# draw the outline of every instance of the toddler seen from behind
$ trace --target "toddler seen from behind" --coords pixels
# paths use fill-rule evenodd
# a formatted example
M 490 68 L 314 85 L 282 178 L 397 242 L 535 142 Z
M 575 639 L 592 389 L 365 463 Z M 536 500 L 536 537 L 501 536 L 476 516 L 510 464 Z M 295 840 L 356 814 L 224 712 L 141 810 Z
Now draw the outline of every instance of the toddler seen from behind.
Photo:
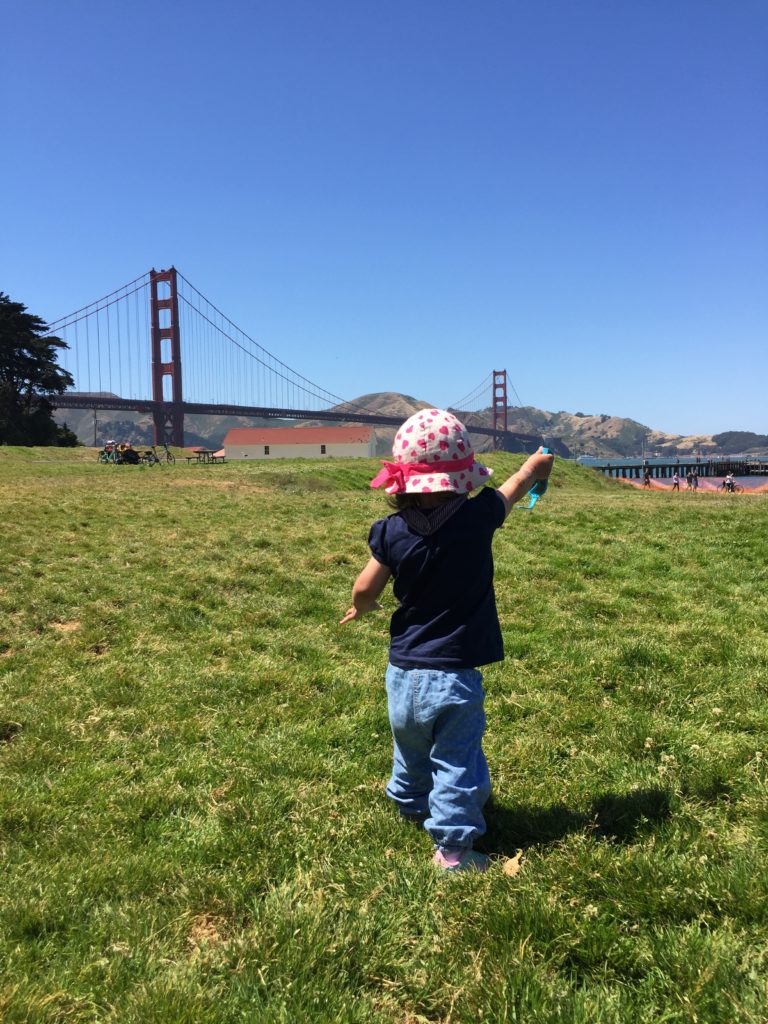
M 476 462 L 467 429 L 451 412 L 426 408 L 410 417 L 398 430 L 393 445 L 393 462 L 386 462 L 370 486 L 383 487 L 398 511 L 372 525 L 369 536 L 371 557 L 353 585 L 352 604 L 341 622 L 346 624 L 379 607 L 378 599 L 391 577 L 399 605 L 391 619 L 389 661 L 386 676 L 389 716 L 394 742 L 393 770 L 386 791 L 403 817 L 423 825 L 435 844 L 434 863 L 444 871 L 485 870 L 489 858 L 473 849 L 474 840 L 486 831 L 482 810 L 492 787 L 481 742 L 485 729 L 484 694 L 479 666 L 502 660 L 504 655 L 493 585 L 492 538 L 513 506 L 538 481 L 549 478 L 554 457 L 539 451 L 497 489 L 483 488 L 475 498 L 468 494 L 488 482 L 492 471 Z

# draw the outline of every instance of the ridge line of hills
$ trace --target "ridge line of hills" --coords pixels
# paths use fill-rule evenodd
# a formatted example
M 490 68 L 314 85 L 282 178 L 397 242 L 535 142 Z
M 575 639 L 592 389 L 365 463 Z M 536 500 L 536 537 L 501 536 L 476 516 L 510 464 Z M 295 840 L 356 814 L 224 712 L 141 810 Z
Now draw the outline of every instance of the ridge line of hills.
M 542 435 L 546 440 L 558 440 L 562 453 L 600 457 L 639 457 L 643 454 L 665 456 L 697 454 L 704 456 L 743 453 L 768 457 L 768 436 L 745 431 L 730 431 L 712 435 L 674 435 L 653 429 L 632 419 L 606 414 L 551 412 L 528 406 L 508 408 L 508 429 L 513 432 Z M 67 425 L 85 445 L 102 444 L 110 438 L 148 445 L 152 440 L 152 418 L 147 414 L 118 411 L 98 411 L 95 417 L 92 410 L 62 409 L 55 412 L 56 423 Z M 187 444 L 220 447 L 230 427 L 278 426 L 305 427 L 322 425 L 324 421 L 261 420 L 245 417 L 190 415 L 185 417 L 185 439 Z M 347 407 L 364 406 L 369 412 L 406 419 L 418 410 L 433 404 L 398 392 L 378 392 L 361 396 L 335 408 L 343 412 Z M 492 410 L 486 409 L 479 412 L 462 414 L 466 425 L 492 426 Z M 375 427 L 378 453 L 387 453 L 391 446 L 394 428 Z M 484 452 L 491 444 L 491 438 L 475 435 L 476 449 Z M 356 421 L 351 417 L 338 425 L 351 425 Z

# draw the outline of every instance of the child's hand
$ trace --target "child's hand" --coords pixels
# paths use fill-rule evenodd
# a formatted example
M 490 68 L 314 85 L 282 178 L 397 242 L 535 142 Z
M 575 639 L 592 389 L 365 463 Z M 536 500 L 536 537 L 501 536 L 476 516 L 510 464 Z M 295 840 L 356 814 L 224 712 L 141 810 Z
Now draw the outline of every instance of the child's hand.
M 524 465 L 522 470 L 529 471 L 534 480 L 543 480 L 548 479 L 552 469 L 554 458 L 554 454 L 543 454 L 543 449 L 540 447 L 536 453 L 530 456 Z
M 341 619 L 339 624 L 344 624 L 351 621 L 359 619 L 369 611 L 382 609 L 382 604 L 375 602 L 368 610 L 364 611 L 353 606 L 346 612 L 345 616 Z
M 391 570 L 377 561 L 374 557 L 371 557 L 353 585 L 352 593 L 353 605 L 340 621 L 340 625 L 360 618 L 365 614 L 373 610 L 380 610 L 382 606 L 378 603 L 378 599 L 391 575 Z
M 499 486 L 498 491 L 505 505 L 505 515 L 509 513 L 519 499 L 531 490 L 531 487 L 540 481 L 546 481 L 551 473 L 554 458 L 553 454 L 544 454 L 542 447 L 537 452 L 529 457 L 517 472 L 511 476 Z

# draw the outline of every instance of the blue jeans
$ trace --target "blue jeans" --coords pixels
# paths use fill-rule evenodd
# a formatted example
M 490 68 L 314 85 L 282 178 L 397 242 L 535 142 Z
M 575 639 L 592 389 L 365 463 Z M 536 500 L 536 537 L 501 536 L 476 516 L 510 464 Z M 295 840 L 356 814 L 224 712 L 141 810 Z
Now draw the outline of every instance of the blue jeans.
M 471 847 L 475 838 L 486 831 L 482 809 L 491 792 L 489 772 L 481 744 L 485 728 L 484 697 L 481 673 L 475 669 L 452 671 L 425 669 L 405 670 L 389 664 L 386 679 L 390 722 L 394 740 L 394 760 L 392 776 L 385 790 L 404 815 L 425 818 L 424 826 L 439 849 Z

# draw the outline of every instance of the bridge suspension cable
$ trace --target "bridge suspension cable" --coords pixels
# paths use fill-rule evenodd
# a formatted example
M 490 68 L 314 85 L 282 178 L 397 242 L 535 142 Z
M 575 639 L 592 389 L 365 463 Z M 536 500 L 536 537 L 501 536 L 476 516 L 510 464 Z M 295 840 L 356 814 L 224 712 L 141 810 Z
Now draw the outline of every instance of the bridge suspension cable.
M 487 408 L 491 391 L 491 383 L 492 375 L 488 374 L 482 382 L 472 389 L 467 395 L 455 402 L 450 404 L 449 408 L 454 409 L 460 412 L 476 412 L 483 408 Z
M 513 383 L 507 373 L 506 378 L 508 388 L 510 389 L 516 400 L 518 407 L 522 407 L 523 404 L 518 393 L 517 392 Z
M 46 335 L 53 334 L 84 318 L 79 315 L 89 316 L 94 312 L 96 307 L 105 308 L 103 307 L 119 301 L 135 291 L 148 284 L 149 274 L 145 273 L 105 296 L 92 302 L 78 310 L 48 323 Z M 128 293 L 134 284 L 137 288 Z
M 306 398 L 314 399 L 322 405 L 341 406 L 351 414 L 372 412 L 366 406 L 345 399 L 311 381 L 281 360 L 236 324 L 177 270 L 177 276 L 182 284 L 178 294 L 182 304 L 180 312 L 185 340 L 185 392 L 191 397 L 200 387 L 205 393 L 204 401 L 212 401 L 210 388 L 214 380 L 214 349 L 223 339 L 234 345 L 240 354 L 238 365 L 242 379 L 240 391 L 246 390 L 246 397 L 242 404 L 308 408 Z M 231 401 L 231 391 L 226 400 Z
M 149 335 L 149 274 L 145 273 L 117 289 L 69 314 L 48 323 L 46 334 L 60 336 L 70 346 L 60 354 L 59 363 L 73 375 L 77 392 L 89 394 L 109 392 L 125 398 L 142 398 L 148 395 L 150 384 L 150 371 L 147 342 Z
M 342 398 L 316 384 L 290 367 L 238 326 L 177 270 L 177 276 L 184 286 L 178 292 L 184 310 L 180 312 L 185 340 L 185 390 L 190 398 L 202 383 L 207 393 L 204 400 L 211 401 L 210 386 L 215 382 L 221 388 L 225 382 L 221 378 L 216 382 L 214 349 L 219 342 L 226 341 L 235 347 L 240 355 L 238 365 L 244 379 L 240 382 L 248 393 L 244 404 L 282 405 L 286 409 L 295 401 L 296 391 L 326 404 L 339 404 L 345 402 Z M 255 400 L 268 398 L 269 402 Z M 231 402 L 231 392 L 226 399 Z

